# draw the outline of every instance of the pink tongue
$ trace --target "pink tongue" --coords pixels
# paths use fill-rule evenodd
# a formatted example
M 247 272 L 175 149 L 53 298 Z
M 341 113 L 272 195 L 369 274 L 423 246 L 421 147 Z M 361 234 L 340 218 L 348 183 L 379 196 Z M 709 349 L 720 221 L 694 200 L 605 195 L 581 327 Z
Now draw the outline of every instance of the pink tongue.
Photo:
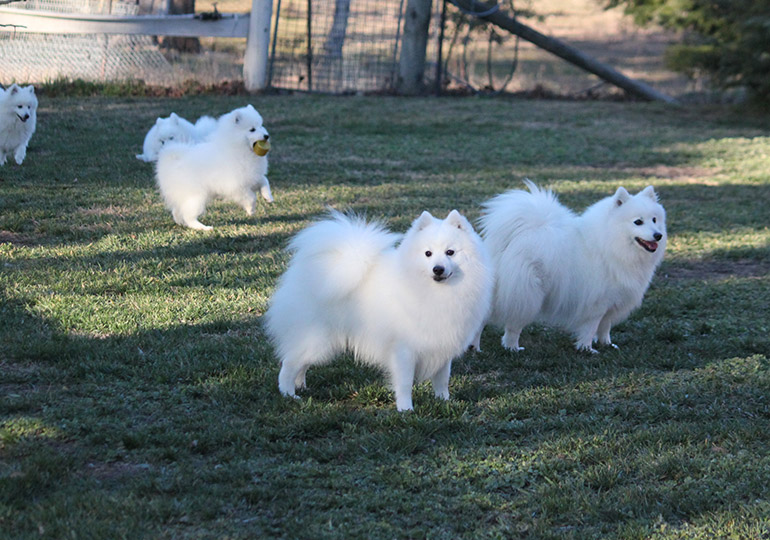
M 650 249 L 655 250 L 656 250 L 658 246 L 657 242 L 646 242 L 646 243 Z

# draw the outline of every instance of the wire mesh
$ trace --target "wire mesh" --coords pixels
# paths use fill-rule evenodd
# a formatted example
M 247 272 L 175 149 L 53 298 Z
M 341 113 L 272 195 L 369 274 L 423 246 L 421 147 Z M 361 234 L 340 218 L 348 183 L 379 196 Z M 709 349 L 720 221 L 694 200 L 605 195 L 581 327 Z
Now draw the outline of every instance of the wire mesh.
M 72 34 L 40 34 L 19 32 L 11 27 L 0 27 L 0 75 L 6 85 L 9 81 L 44 81 L 62 77 L 105 81 L 137 78 L 161 80 L 169 70 L 169 65 L 151 36 L 132 35 Z M 74 0 L 29 0 L 10 5 L 15 9 L 38 10 L 61 13 L 111 13 L 117 15 L 133 15 L 138 13 L 138 3 L 134 1 Z
M 270 82 L 272 87 L 315 92 L 340 93 L 391 91 L 395 85 L 398 68 L 397 62 L 406 0 L 281 0 L 276 6 L 277 22 L 274 26 L 274 39 L 270 65 Z M 430 25 L 428 58 L 435 58 L 436 44 L 438 33 L 438 9 Z M 431 73 L 430 66 L 425 73 Z

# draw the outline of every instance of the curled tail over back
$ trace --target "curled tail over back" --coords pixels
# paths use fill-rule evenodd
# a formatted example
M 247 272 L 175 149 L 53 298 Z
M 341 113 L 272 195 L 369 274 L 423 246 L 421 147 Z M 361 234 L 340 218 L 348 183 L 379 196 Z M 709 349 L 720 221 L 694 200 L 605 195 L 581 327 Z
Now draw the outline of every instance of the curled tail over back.
M 314 224 L 297 234 L 289 243 L 288 250 L 294 254 L 288 269 L 294 267 L 310 281 L 309 286 L 311 293 L 327 299 L 343 297 L 356 288 L 376 263 L 383 252 L 392 248 L 401 236 L 386 230 L 384 226 L 377 222 L 366 222 L 362 217 L 331 211 L 329 217 Z
M 522 234 L 549 226 L 562 223 L 575 217 L 574 213 L 557 201 L 556 195 L 550 190 L 540 188 L 527 178 L 524 182 L 530 192 L 518 189 L 511 190 L 496 196 L 482 204 L 482 216 L 479 220 L 481 232 L 491 252 L 502 252 L 511 240 Z

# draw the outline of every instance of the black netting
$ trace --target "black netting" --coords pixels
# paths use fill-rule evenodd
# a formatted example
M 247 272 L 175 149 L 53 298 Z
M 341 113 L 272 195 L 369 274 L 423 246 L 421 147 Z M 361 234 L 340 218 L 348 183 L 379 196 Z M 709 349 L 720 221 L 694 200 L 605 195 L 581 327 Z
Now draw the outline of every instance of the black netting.
M 397 61 L 403 29 L 406 0 L 280 0 L 276 0 L 277 29 L 274 21 L 274 42 L 271 46 L 270 81 L 272 87 L 307 91 L 337 93 L 391 91 L 395 82 L 398 68 Z M 428 49 L 428 59 L 426 73 L 430 73 L 431 64 L 435 67 L 435 54 L 438 31 L 438 15 L 434 14 L 431 24 Z

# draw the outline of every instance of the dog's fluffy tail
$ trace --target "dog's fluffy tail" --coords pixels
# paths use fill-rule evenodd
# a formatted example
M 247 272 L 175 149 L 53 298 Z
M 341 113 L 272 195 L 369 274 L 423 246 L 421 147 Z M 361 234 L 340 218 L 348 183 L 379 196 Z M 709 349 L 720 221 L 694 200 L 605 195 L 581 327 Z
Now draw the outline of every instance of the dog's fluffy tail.
M 563 223 L 576 217 L 570 210 L 559 203 L 555 194 L 547 189 L 542 189 L 526 178 L 524 182 L 530 192 L 519 190 L 511 190 L 494 197 L 482 204 L 482 215 L 479 221 L 481 232 L 491 252 L 500 252 L 505 249 L 511 240 L 522 234 Z
M 367 222 L 360 216 L 348 215 L 335 211 L 331 211 L 329 217 L 314 224 L 299 233 L 291 241 L 287 249 L 294 254 L 289 268 L 294 267 L 301 271 L 313 294 L 328 299 L 343 297 L 356 288 L 376 263 L 382 252 L 393 247 L 401 235 L 387 231 L 379 222 Z

